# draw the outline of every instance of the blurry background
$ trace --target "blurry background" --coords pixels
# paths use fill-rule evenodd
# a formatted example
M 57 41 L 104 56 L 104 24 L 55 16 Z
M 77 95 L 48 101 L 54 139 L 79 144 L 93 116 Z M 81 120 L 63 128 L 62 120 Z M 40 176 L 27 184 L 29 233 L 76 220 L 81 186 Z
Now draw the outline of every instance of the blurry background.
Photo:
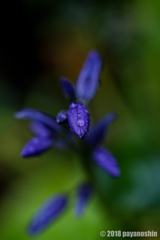
M 160 0 L 146 1 L 105 0 L 93 1 L 19 0 L 12 1 L 1 1 L 0 14 L 0 240 L 26 240 L 31 238 L 26 234 L 27 225 L 38 208 L 48 197 L 60 191 L 66 191 L 75 186 L 84 179 L 84 175 L 79 164 L 79 159 L 77 155 L 69 150 L 64 153 L 53 149 L 40 157 L 25 160 L 20 157 L 20 153 L 24 145 L 31 137 L 27 126 L 28 122 L 15 120 L 13 116 L 14 112 L 27 107 L 41 109 L 55 115 L 62 109 L 68 109 L 68 102 L 64 99 L 59 82 L 61 76 L 67 77 L 75 82 L 84 60 L 89 50 L 96 49 L 101 53 L 105 60 L 104 68 L 101 79 L 102 83 L 94 101 L 90 104 L 89 108 L 95 122 L 110 111 L 117 111 L 121 117 L 113 124 L 105 145 L 112 151 L 119 161 L 122 171 L 122 176 L 118 179 L 113 179 L 96 167 L 94 174 L 101 197 L 96 193 L 88 208 L 84 217 L 80 219 L 74 219 L 72 201 L 68 212 L 63 216 L 41 235 L 36 239 L 45 240 L 55 239 L 64 240 L 96 240 L 101 239 L 99 233 L 103 230 L 139 231 L 160 230 L 160 115 L 159 107 L 160 103 Z

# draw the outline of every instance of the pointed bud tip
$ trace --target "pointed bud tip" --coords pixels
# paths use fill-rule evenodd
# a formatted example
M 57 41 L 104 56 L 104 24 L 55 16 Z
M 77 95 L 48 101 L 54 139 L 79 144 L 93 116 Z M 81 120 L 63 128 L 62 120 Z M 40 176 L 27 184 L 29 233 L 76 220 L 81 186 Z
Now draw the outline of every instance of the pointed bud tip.
M 99 87 L 101 70 L 102 70 L 102 64 L 103 62 L 100 54 L 95 50 L 91 50 L 88 54 L 86 59 L 83 65 L 78 78 L 76 86 L 76 94 L 77 98 L 86 102 L 90 102 L 94 97 Z
M 75 208 L 75 216 L 78 217 L 78 218 L 83 216 L 86 210 L 88 204 L 93 195 L 93 188 L 91 184 L 89 183 L 82 183 L 79 187 L 78 185 L 77 192 L 77 202 Z
M 66 98 L 68 98 L 70 100 L 74 100 L 75 98 L 75 91 L 74 86 L 70 80 L 64 77 L 61 77 L 60 81 L 62 88 L 63 91 Z
M 59 194 L 51 198 L 46 202 L 41 207 L 33 218 L 28 228 L 28 231 L 29 235 L 34 236 L 38 235 L 42 232 L 52 223 L 58 219 L 61 214 L 65 211 L 68 205 L 68 198 L 66 195 L 62 194 Z
M 35 137 L 31 139 L 24 147 L 21 153 L 21 157 L 26 158 L 31 157 L 38 156 L 44 152 L 45 152 L 51 148 L 53 144 L 53 140 L 52 138 L 40 137 Z
M 68 119 L 68 115 L 67 111 L 66 111 L 63 110 L 59 112 L 56 118 L 56 120 L 58 124 L 66 122 Z
M 86 143 L 93 149 L 94 149 L 101 144 L 102 141 L 104 141 L 105 136 L 108 134 L 109 128 L 112 122 L 117 119 L 118 115 L 116 112 L 111 112 L 101 119 L 96 125 L 92 127 L 86 138 Z
M 98 165 L 105 171 L 109 173 L 112 177 L 116 177 L 117 178 L 121 175 L 121 171 L 119 167 L 118 162 L 111 152 L 108 150 L 102 147 L 100 148 L 98 148 L 94 150 L 93 155 L 92 154 L 93 159 L 97 165 Z
M 71 129 L 78 137 L 83 138 L 86 134 L 88 132 L 89 128 L 90 119 L 87 107 L 83 104 L 80 102 L 72 102 L 70 105 L 68 113 L 68 121 Z
M 117 119 L 119 116 L 120 115 L 116 112 L 111 112 L 107 114 L 106 119 L 109 121 L 107 122 L 111 122 L 117 120 Z
M 23 118 L 23 112 L 22 114 L 20 110 L 19 112 L 15 112 L 14 114 L 14 118 L 18 119 Z

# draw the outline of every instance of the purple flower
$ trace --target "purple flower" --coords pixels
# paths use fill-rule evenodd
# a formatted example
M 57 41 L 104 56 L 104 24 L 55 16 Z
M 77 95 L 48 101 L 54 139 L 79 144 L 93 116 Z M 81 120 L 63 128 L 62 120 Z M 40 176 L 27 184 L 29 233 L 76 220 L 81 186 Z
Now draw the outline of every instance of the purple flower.
M 58 124 L 66 122 L 68 118 L 68 114 L 67 111 L 62 111 L 60 112 L 59 112 L 56 118 L 57 123 L 60 123 Z
M 68 198 L 66 195 L 62 194 L 57 194 L 59 195 L 54 196 L 51 198 L 46 202 L 43 205 L 38 211 L 36 215 L 33 218 L 28 229 L 29 234 L 32 235 L 37 235 L 41 233 L 43 231 L 53 222 L 61 215 L 62 215 L 67 208 L 68 206 Z
M 74 87 L 70 80 L 69 80 L 65 78 L 61 78 L 61 84 L 66 97 L 71 101 L 68 112 L 68 122 L 71 129 L 78 137 L 82 138 L 86 135 L 89 130 L 90 122 L 90 115 L 86 106 L 81 102 L 88 103 L 92 100 L 96 93 L 98 89 L 100 81 L 100 76 L 102 68 L 102 59 L 100 55 L 96 50 L 91 50 L 93 51 L 90 51 L 84 64 L 80 72 L 77 82 L 76 86 Z
M 76 92 L 77 98 L 86 102 L 90 102 L 92 100 L 96 93 L 100 83 L 100 76 L 102 68 L 102 63 L 103 63 L 102 59 L 100 55 L 96 50 L 91 50 L 93 51 L 90 51 L 84 64 L 79 75 L 77 82 L 76 88 Z
M 88 205 L 88 203 L 92 197 L 93 195 L 93 188 L 91 184 L 89 183 L 84 183 L 79 186 L 78 185 L 77 192 L 77 200 L 75 208 L 75 216 L 77 217 L 81 217 L 85 213 L 87 205 Z
M 87 108 L 84 104 L 80 103 L 72 102 L 70 105 L 68 112 L 68 121 L 70 126 L 72 126 L 72 131 L 76 134 L 81 138 L 87 133 L 89 129 L 88 128 L 90 124 L 90 119 L 89 117 L 90 115 Z
M 28 142 L 25 146 L 21 153 L 22 157 L 26 157 L 37 156 L 44 152 L 53 146 L 63 148 L 63 144 L 70 141 L 74 142 L 72 133 L 66 130 L 63 125 L 60 126 L 53 117 L 47 114 L 31 109 L 27 109 L 16 113 L 16 117 L 21 118 L 28 118 L 33 122 L 29 125 L 31 132 L 36 136 Z M 117 113 L 113 112 L 108 114 L 103 118 L 94 126 L 90 130 L 84 141 L 85 148 L 90 155 L 91 159 L 95 163 L 105 171 L 114 177 L 120 177 L 120 169 L 118 163 L 116 159 L 109 150 L 105 149 L 102 144 L 109 130 L 110 124 L 118 117 Z M 57 195 L 48 201 L 42 207 L 35 216 L 32 221 L 29 227 L 29 233 L 32 235 L 36 235 L 40 233 L 44 230 L 62 214 L 66 208 L 68 204 L 68 198 L 64 195 Z M 71 114 L 72 118 L 71 119 L 68 117 L 68 121 L 73 121 L 73 132 L 81 131 L 77 133 L 80 137 L 83 132 L 87 130 L 83 121 L 88 121 L 88 111 L 85 105 L 80 102 L 72 102 L 69 109 L 68 114 Z M 81 184 L 77 188 L 76 198 L 75 213 L 75 217 L 81 217 L 85 213 L 87 206 L 93 195 L 93 186 L 89 183 L 86 182 Z M 67 112 L 61 111 L 57 117 L 60 123 L 66 118 Z M 75 119 L 78 120 L 77 115 L 82 120 L 78 122 L 79 128 L 75 124 Z M 64 139 L 60 138 L 61 134 L 63 130 L 66 135 Z
M 41 111 L 36 110 L 32 109 L 24 109 L 24 110 L 17 112 L 15 115 L 16 118 L 28 119 L 32 120 L 29 126 L 30 131 L 36 136 L 30 140 L 24 147 L 21 153 L 21 156 L 25 158 L 36 156 L 38 156 L 43 153 L 50 149 L 50 148 L 54 146 L 58 148 L 64 147 L 65 145 L 64 141 L 60 137 L 63 130 L 63 128 L 56 122 L 55 118 L 48 114 Z
M 95 95 L 99 86 L 102 66 L 102 60 L 100 54 L 95 50 L 89 51 L 89 53 L 79 75 L 76 86 L 73 85 L 70 80 L 61 77 L 61 84 L 65 95 L 70 101 L 70 105 L 68 111 L 63 110 L 59 112 L 56 118 L 47 113 L 29 108 L 16 113 L 15 117 L 19 119 L 30 119 L 29 129 L 34 136 L 24 147 L 20 155 L 25 158 L 34 156 L 38 156 L 52 147 L 63 149 L 67 146 L 70 146 L 84 158 L 87 163 L 90 160 L 112 176 L 115 177 L 119 177 L 121 173 L 118 163 L 116 159 L 109 150 L 104 148 L 103 143 L 108 132 L 111 124 L 117 117 L 117 113 L 113 112 L 108 114 L 89 130 L 90 122 L 90 114 L 85 104 L 89 103 Z M 36 235 L 40 233 L 44 230 L 62 214 L 66 209 L 68 205 L 68 197 L 64 194 L 58 194 L 47 201 L 40 209 L 31 222 L 29 229 L 29 233 L 32 235 Z M 76 189 L 76 193 L 75 216 L 80 217 L 85 213 L 87 206 L 93 195 L 93 187 L 91 183 L 86 182 L 80 184 Z M 83 143 L 77 139 L 75 139 L 74 132 L 79 138 L 83 138 L 86 135 Z
M 93 151 L 92 157 L 96 164 L 98 164 L 104 171 L 108 172 L 111 176 L 115 177 L 119 177 L 120 175 L 120 169 L 118 165 L 118 163 L 116 159 L 109 150 L 106 149 L 101 147 L 102 148 L 98 148 L 94 150 L 96 151 Z
M 29 129 L 35 136 L 48 137 L 52 136 L 52 131 L 49 129 L 44 125 L 40 122 L 38 121 L 32 121 L 29 125 Z
M 106 136 L 108 133 L 110 126 L 113 121 L 117 119 L 118 115 L 116 112 L 111 112 L 101 119 L 95 126 L 91 128 L 89 133 L 86 137 L 86 139 L 85 139 L 88 145 L 93 149 L 97 146 L 101 144 L 104 140 Z
M 58 125 L 54 117 L 51 115 L 47 113 L 37 110 L 30 108 L 26 108 L 28 109 L 24 109 L 16 113 L 15 114 L 15 118 L 20 119 L 29 119 L 33 121 L 37 121 L 39 122 L 52 131 L 56 132 L 60 132 L 62 129 L 60 125 Z
M 42 205 L 33 218 L 30 223 L 28 229 L 28 233 L 33 236 L 37 235 L 41 233 L 51 224 L 55 221 L 66 211 L 68 206 L 69 200 L 68 196 L 65 194 L 57 194 L 52 197 Z M 93 195 L 93 188 L 91 184 L 91 183 L 86 182 L 79 185 L 76 190 L 76 196 L 75 215 L 76 217 L 80 217 L 84 215 L 87 206 Z
M 49 149 L 50 148 L 51 148 L 54 142 L 55 141 L 51 138 L 41 137 L 35 137 L 31 139 L 24 147 L 21 153 L 21 156 L 25 158 L 34 156 L 38 156 Z
M 116 159 L 111 153 L 111 152 L 103 147 L 101 147 L 102 142 L 103 142 L 105 137 L 108 132 L 110 126 L 112 122 L 116 119 L 118 115 L 117 114 L 113 112 L 108 114 L 93 127 L 88 134 L 85 140 L 87 145 L 90 149 L 91 153 L 91 157 L 94 162 L 105 171 L 114 177 L 119 177 L 121 173 L 120 170 L 118 163 Z
M 65 97 L 70 100 L 70 101 L 75 100 L 76 96 L 75 91 L 75 89 L 73 85 L 70 81 L 69 79 L 63 77 L 60 79 L 61 83 L 61 84 Z

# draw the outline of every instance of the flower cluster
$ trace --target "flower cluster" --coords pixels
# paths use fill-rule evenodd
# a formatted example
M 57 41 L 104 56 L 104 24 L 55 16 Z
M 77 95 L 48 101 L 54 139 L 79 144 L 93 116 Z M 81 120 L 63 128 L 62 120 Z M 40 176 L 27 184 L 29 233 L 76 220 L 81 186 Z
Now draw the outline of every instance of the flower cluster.
M 29 157 L 38 156 L 53 147 L 63 149 L 77 145 L 77 141 L 75 139 L 75 134 L 80 138 L 84 138 L 82 146 L 79 147 L 80 151 L 85 150 L 92 162 L 96 164 L 105 171 L 114 177 L 120 177 L 120 169 L 117 161 L 110 151 L 102 146 L 102 144 L 108 132 L 111 123 L 117 118 L 117 114 L 113 112 L 108 114 L 94 126 L 93 125 L 89 131 L 90 121 L 90 114 L 86 106 L 94 97 L 99 86 L 102 66 L 103 61 L 100 55 L 96 50 L 92 50 L 88 55 L 79 75 L 76 86 L 72 85 L 71 81 L 65 78 L 61 78 L 61 84 L 65 95 L 70 101 L 69 109 L 60 111 L 56 117 L 41 111 L 33 109 L 25 109 L 20 111 L 15 114 L 15 117 L 21 119 L 30 119 L 31 121 L 29 127 L 30 130 L 35 136 L 26 144 L 21 153 L 21 156 L 25 158 Z M 29 234 L 34 235 L 41 233 L 50 223 L 55 221 L 68 207 L 69 198 L 68 194 L 60 193 L 55 196 L 51 197 L 40 209 L 31 222 L 29 229 Z M 75 214 L 77 217 L 83 215 L 87 205 L 93 194 L 93 184 L 86 180 L 86 182 L 80 184 L 76 189 L 77 195 L 75 207 Z

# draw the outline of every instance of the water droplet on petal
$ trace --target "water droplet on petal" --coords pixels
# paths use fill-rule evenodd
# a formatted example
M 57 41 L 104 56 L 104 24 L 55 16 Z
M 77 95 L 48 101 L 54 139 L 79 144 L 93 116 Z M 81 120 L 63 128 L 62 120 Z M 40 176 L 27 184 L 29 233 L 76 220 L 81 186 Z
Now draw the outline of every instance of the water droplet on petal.
M 66 115 L 62 114 L 61 116 L 64 120 L 66 117 Z
M 70 108 L 74 108 L 78 105 L 76 103 L 72 102 L 70 106 L 72 107 Z
M 77 116 L 80 117 L 81 117 L 81 114 L 78 113 Z
M 82 127 L 84 126 L 85 122 L 83 119 L 79 118 L 76 123 L 77 123 L 77 126 Z

